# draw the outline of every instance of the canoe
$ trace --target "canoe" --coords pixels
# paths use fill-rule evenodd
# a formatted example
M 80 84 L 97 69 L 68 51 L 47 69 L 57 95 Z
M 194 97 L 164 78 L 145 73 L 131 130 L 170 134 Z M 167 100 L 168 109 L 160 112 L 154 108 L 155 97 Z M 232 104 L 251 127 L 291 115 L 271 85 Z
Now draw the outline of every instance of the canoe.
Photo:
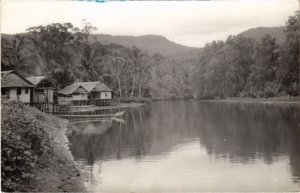
M 108 114 L 92 115 L 73 115 L 69 114 L 69 115 L 67 114 L 55 115 L 62 118 L 107 118 L 116 117 L 120 117 L 126 112 L 124 111 L 120 111 L 122 112 L 118 112 L 114 114 Z

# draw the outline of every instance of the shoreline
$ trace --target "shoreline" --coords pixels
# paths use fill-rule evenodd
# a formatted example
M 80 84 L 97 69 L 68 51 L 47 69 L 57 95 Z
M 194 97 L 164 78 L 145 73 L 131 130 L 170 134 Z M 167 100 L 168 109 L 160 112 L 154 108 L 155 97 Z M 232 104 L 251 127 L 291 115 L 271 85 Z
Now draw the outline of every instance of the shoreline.
M 76 164 L 72 155 L 69 149 L 69 142 L 66 134 L 67 126 L 69 121 L 65 119 L 62 119 L 50 114 L 42 112 L 35 108 L 19 103 L 2 100 L 1 118 L 6 120 L 2 129 L 6 131 L 5 135 L 13 138 L 19 136 L 18 132 L 9 132 L 10 130 L 22 132 L 28 133 L 32 128 L 33 123 L 42 132 L 34 138 L 27 137 L 27 140 L 44 141 L 42 146 L 35 146 L 39 149 L 31 148 L 32 153 L 42 151 L 37 158 L 37 162 L 34 162 L 34 167 L 26 169 L 26 166 L 21 165 L 19 170 L 21 175 L 30 175 L 30 178 L 23 178 L 15 182 L 16 186 L 11 183 L 9 176 L 7 179 L 5 188 L 23 192 L 81 192 L 86 191 L 80 172 L 80 168 Z M 5 159 L 10 159 L 13 164 L 16 157 L 22 157 L 24 153 L 22 146 L 14 146 L 15 148 L 10 150 L 14 152 L 14 157 L 8 157 Z M 9 141 L 4 144 L 11 143 L 13 145 L 17 143 L 14 141 Z M 12 146 L 8 145 L 1 148 L 9 149 Z M 4 188 L 2 183 L 2 190 Z M 22 138 L 20 141 L 24 141 Z M 22 143 L 26 146 L 27 144 Z M 2 140 L 3 135 L 1 137 Z
M 57 116 L 41 112 L 35 108 L 29 107 L 34 113 L 37 117 L 37 119 L 44 130 L 49 134 L 50 138 L 50 153 L 46 154 L 42 156 L 41 161 L 45 167 L 38 167 L 33 172 L 36 177 L 32 182 L 33 186 L 37 187 L 37 191 L 50 192 L 78 192 L 86 191 L 81 179 L 80 174 L 80 170 L 77 166 L 71 153 L 68 144 L 69 142 L 66 136 L 66 132 L 69 122 L 68 120 L 56 117 Z
M 166 101 L 192 101 L 211 102 L 221 102 L 240 103 L 255 103 L 274 104 L 300 104 L 300 96 L 293 97 L 285 96 L 284 97 L 280 97 L 262 98 L 246 98 L 240 97 L 226 98 L 220 99 L 222 98 L 210 99 L 200 99 L 196 98 L 190 99 L 192 98 L 182 99 L 171 99 L 157 100 L 153 100 L 153 102 Z
M 300 97 L 281 97 L 263 98 L 243 98 L 233 97 L 235 98 L 217 99 L 213 99 L 201 100 L 200 98 L 200 101 L 207 102 L 221 102 L 238 103 L 253 103 L 272 104 L 299 104 L 300 106 Z

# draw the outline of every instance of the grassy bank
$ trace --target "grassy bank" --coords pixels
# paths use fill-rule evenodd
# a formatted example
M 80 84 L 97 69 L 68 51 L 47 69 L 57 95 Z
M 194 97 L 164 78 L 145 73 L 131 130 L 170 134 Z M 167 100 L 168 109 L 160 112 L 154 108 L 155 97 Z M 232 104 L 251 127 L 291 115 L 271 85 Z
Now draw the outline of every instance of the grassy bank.
M 1 158 L 1 187 L 2 191 L 15 191 L 30 192 L 34 191 L 47 192 L 61 192 L 65 191 L 69 192 L 80 191 L 85 191 L 80 179 L 80 173 L 76 167 L 71 154 L 68 148 L 68 141 L 65 135 L 67 121 L 48 114 L 43 113 L 38 110 L 19 103 L 11 102 L 2 99 L 1 106 Z

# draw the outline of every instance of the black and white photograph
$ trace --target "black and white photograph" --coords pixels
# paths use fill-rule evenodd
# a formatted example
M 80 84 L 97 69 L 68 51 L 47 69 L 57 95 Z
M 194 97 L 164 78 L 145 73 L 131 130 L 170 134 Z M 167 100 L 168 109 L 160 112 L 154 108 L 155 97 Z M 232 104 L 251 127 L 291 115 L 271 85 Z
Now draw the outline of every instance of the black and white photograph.
M 134 192 L 300 192 L 300 0 L 210 0 L 188 1 L 72 0 L 1 0 L 0 5 L 1 29 L 1 192 Z

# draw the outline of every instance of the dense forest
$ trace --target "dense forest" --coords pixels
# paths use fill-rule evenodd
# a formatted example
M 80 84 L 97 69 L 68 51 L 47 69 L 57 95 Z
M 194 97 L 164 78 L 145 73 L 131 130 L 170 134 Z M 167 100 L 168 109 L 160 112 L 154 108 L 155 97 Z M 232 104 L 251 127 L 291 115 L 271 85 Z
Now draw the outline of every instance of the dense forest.
M 243 36 L 229 36 L 226 41 L 213 41 L 205 46 L 199 58 L 193 74 L 193 82 L 196 89 L 196 96 L 200 98 L 247 97 L 268 97 L 292 95 L 299 95 L 300 90 L 299 86 L 300 82 L 300 55 L 299 51 L 300 17 L 299 12 L 289 18 L 286 24 L 285 37 L 285 41 L 278 45 L 276 39 L 267 34 L 258 41 L 251 38 L 247 38 Z
M 190 85 L 185 79 L 184 75 L 188 74 L 187 69 L 183 64 L 179 64 L 174 61 L 159 54 L 150 55 L 136 47 L 127 48 L 117 44 L 103 45 L 99 42 L 89 40 L 93 37 L 92 33 L 96 28 L 92 26 L 89 22 L 85 22 L 82 29 L 76 28 L 70 23 L 54 23 L 49 25 L 33 27 L 29 28 L 27 33 L 14 35 L 5 35 L 1 37 L 2 42 L 1 46 L 2 54 L 1 66 L 2 70 L 16 70 L 25 76 L 36 75 L 45 75 L 52 79 L 56 84 L 58 90 L 76 81 L 101 81 L 108 85 L 119 97 L 134 98 L 139 98 L 148 97 L 164 99 L 169 98 L 181 98 L 186 97 L 187 93 L 183 91 Z
M 208 44 L 203 48 L 179 53 L 172 57 L 162 55 L 161 53 L 151 54 L 135 46 L 129 48 L 116 44 L 103 45 L 93 33 L 96 29 L 91 23 L 84 21 L 81 28 L 74 27 L 71 23 L 55 23 L 43 26 L 37 26 L 27 29 L 27 34 L 1 35 L 1 70 L 15 70 L 25 76 L 38 75 L 46 75 L 56 83 L 58 90 L 76 81 L 101 81 L 108 85 L 120 98 L 140 98 L 149 97 L 154 99 L 195 98 L 205 99 L 235 97 L 255 97 L 294 96 L 300 94 L 300 54 L 299 49 L 300 35 L 300 17 L 299 12 L 289 18 L 286 24 L 284 34 L 284 41 L 279 41 L 270 35 L 266 35 L 258 40 L 241 35 L 229 36 L 226 41 L 214 41 Z

